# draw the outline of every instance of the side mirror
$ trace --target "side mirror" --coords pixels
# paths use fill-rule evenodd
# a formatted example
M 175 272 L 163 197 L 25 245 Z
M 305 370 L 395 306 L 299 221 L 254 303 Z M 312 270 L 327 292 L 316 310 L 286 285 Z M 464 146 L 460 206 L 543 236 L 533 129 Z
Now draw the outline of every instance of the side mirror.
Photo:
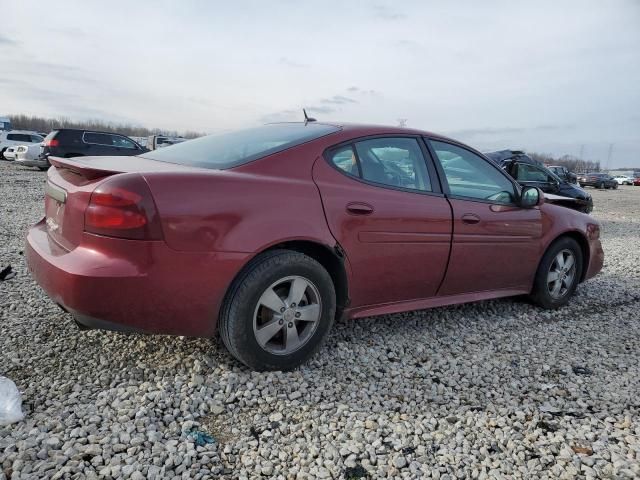
M 530 186 L 522 188 L 519 205 L 523 208 L 530 208 L 544 204 L 544 194 L 539 188 Z

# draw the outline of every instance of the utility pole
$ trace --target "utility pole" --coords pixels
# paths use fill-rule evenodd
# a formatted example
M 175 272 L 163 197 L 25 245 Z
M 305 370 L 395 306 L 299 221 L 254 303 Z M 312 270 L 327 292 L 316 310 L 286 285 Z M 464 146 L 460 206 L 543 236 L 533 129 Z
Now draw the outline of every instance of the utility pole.
M 581 144 L 580 148 L 580 152 L 579 157 L 582 161 L 583 158 L 584 152 L 584 144 Z
M 613 149 L 613 143 L 610 143 L 609 145 L 607 161 L 606 168 L 608 172 L 610 169 L 610 162 Z
M 409 119 L 403 118 L 399 118 L 398 120 L 397 118 L 398 124 L 398 126 L 402 128 L 406 127 L 407 121 Z

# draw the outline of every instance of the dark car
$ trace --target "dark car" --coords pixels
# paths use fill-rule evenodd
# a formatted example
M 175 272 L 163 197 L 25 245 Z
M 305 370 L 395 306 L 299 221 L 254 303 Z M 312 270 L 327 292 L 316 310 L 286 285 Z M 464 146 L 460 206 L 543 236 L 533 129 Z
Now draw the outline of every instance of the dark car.
M 540 162 L 533 159 L 522 151 L 510 150 L 497 151 L 485 154 L 497 163 L 522 186 L 534 186 L 539 188 L 545 193 L 545 197 L 548 202 L 557 204 L 589 214 L 593 209 L 593 201 L 590 194 L 575 184 L 557 176 Z
M 309 122 L 274 124 L 195 139 L 134 157 L 53 158 L 45 189 L 45 216 L 29 230 L 25 255 L 32 275 L 52 299 L 87 327 L 211 337 L 219 330 L 222 341 L 235 357 L 254 369 L 289 370 L 302 363 L 318 349 L 337 318 L 358 318 L 526 294 L 544 309 L 565 306 L 580 283 L 599 273 L 604 259 L 598 222 L 585 214 L 545 202 L 542 192 L 535 187 L 521 187 L 503 170 L 476 150 L 443 136 L 406 128 Z
M 43 149 L 38 159 L 34 160 L 31 166 L 36 166 L 40 168 L 48 168 L 50 164 L 48 157 L 52 156 L 56 157 L 69 158 L 83 156 L 129 156 L 138 155 L 149 151 L 127 136 L 115 133 L 86 130 L 70 129 L 56 129 L 49 133 L 42 143 Z
M 616 179 L 606 173 L 594 172 L 580 175 L 578 178 L 579 183 L 581 187 L 589 186 L 601 189 L 617 189 L 619 185 Z

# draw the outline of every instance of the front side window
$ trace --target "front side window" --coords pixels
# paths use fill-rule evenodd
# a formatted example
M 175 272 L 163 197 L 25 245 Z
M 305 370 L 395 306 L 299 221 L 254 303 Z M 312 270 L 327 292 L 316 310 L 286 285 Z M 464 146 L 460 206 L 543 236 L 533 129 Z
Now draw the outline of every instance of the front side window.
M 516 171 L 516 180 L 524 182 L 529 181 L 536 182 L 540 182 L 551 183 L 555 181 L 553 177 L 543 170 L 533 165 L 528 164 L 518 163 Z
M 84 132 L 83 139 L 85 143 L 101 145 L 108 146 L 113 146 L 112 136 L 108 134 L 92 132 Z
M 432 140 L 430 142 L 444 171 L 451 195 L 456 196 L 504 204 L 515 203 L 515 188 L 511 181 L 497 168 L 481 157 L 463 148 L 448 143 Z
M 134 143 L 130 140 L 124 137 L 115 135 L 113 137 L 112 135 L 114 147 L 115 146 L 121 148 L 131 149 L 135 149 L 136 147 Z

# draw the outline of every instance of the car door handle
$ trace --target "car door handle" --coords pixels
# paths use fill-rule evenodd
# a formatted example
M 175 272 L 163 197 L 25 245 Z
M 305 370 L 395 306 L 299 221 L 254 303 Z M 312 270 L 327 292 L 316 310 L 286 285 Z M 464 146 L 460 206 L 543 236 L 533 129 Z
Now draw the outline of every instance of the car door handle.
M 364 203 L 357 202 L 354 202 L 347 204 L 346 209 L 349 214 L 356 215 L 368 215 L 372 214 L 374 210 L 372 206 L 368 204 Z
M 462 222 L 466 224 L 476 224 L 480 222 L 480 218 L 477 215 L 468 213 L 462 216 Z

